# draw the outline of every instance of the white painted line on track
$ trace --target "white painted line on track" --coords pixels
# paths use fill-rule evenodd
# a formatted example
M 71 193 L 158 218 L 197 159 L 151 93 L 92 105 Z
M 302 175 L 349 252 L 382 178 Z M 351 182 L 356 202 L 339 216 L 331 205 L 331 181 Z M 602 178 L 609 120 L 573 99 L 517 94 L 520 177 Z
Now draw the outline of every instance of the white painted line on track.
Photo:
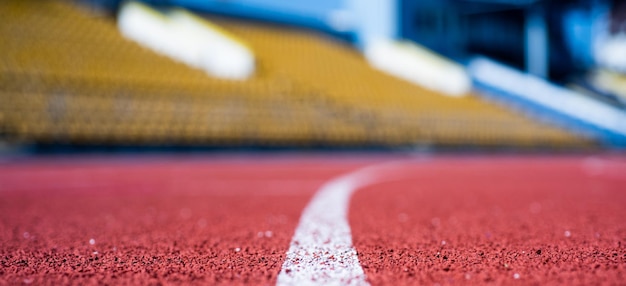
M 399 172 L 390 173 L 384 172 L 389 169 L 396 169 L 397 161 L 363 168 L 330 181 L 321 187 L 304 210 L 286 256 L 286 259 L 278 276 L 277 285 L 369 285 L 352 243 L 351 231 L 348 220 L 348 213 L 350 198 L 355 191 L 365 186 L 397 178 Z

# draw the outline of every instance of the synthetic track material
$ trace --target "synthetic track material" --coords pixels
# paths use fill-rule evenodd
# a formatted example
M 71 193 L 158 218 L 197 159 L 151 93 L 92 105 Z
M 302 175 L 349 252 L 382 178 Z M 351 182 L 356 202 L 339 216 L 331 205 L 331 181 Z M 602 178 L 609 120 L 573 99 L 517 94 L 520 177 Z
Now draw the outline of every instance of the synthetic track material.
M 0 284 L 119 284 L 194 283 L 203 284 L 273 284 L 279 272 L 300 214 L 314 192 L 329 179 L 359 167 L 364 163 L 348 162 L 328 165 L 328 161 L 254 160 L 139 160 L 135 162 L 129 159 L 125 162 L 114 160 L 74 162 L 70 160 L 40 162 L 0 166 Z
M 623 285 L 626 275 L 626 161 L 603 158 L 478 158 L 430 160 L 408 166 L 404 171 L 411 175 L 405 180 L 370 186 L 356 193 L 351 203 L 350 219 L 355 246 L 366 275 L 371 285 L 449 285 L 519 284 L 526 285 Z
M 302 212 L 316 191 L 329 180 L 364 167 L 399 158 L 315 158 L 303 156 L 296 158 L 202 158 L 48 159 L 0 164 L 0 284 L 151 284 L 160 283 L 274 284 Z M 622 156 L 580 157 L 436 157 L 404 160 L 395 175 L 401 178 L 358 189 L 350 204 L 349 220 L 354 244 L 367 279 L 372 285 L 403 284 L 583 284 L 620 284 L 626 277 L 626 186 L 626 158 Z

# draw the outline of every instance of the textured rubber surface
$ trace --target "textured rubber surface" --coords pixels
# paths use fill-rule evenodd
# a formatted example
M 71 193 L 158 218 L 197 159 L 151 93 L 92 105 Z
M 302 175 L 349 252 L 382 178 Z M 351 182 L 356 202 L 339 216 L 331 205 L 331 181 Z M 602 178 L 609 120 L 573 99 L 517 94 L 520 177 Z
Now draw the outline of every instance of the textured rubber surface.
M 456 159 L 448 158 L 412 164 L 407 173 L 410 179 L 376 185 L 357 192 L 352 201 L 351 222 L 354 242 L 364 270 L 372 285 L 391 284 L 428 285 L 444 284 L 493 284 L 506 285 L 515 283 L 537 285 L 561 284 L 566 285 L 623 284 L 626 274 L 626 160 L 591 158 L 474 158 Z
M 626 157 L 583 157 L 429 157 L 420 159 L 372 157 L 315 158 L 306 156 L 291 158 L 250 157 L 224 158 L 129 158 L 55 159 L 0 163 L 0 284 L 171 284 L 274 284 L 302 211 L 318 188 L 331 179 L 365 166 L 400 159 L 402 166 L 400 179 L 373 185 L 357 191 L 352 199 L 349 215 L 353 241 L 368 280 L 372 285 L 421 284 L 621 284 L 626 278 Z
M 141 161 L 125 161 L 40 162 L 1 167 L 0 172 L 0 272 L 0 284 L 18 284 L 25 283 L 57 285 L 62 284 L 123 284 L 188 283 L 261 284 L 274 283 L 300 214 L 310 197 L 326 180 L 357 167 L 360 163 L 347 162 L 329 165 L 316 161 L 247 160 L 206 160 L 193 162 L 173 160 Z

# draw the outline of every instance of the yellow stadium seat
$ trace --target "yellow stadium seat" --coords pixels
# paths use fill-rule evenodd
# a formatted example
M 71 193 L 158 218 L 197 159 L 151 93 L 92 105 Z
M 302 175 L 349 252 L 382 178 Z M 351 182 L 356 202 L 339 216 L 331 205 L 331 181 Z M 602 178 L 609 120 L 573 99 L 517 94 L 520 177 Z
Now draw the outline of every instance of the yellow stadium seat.
M 113 144 L 149 145 L 155 144 L 184 145 L 333 146 L 409 146 L 420 144 L 443 146 L 590 147 L 595 143 L 583 136 L 565 132 L 476 97 L 450 98 L 391 77 L 372 69 L 358 52 L 346 44 L 305 30 L 229 20 L 216 20 L 222 27 L 250 43 L 257 59 L 257 73 L 247 81 L 231 81 L 218 79 L 156 54 L 125 39 L 118 33 L 113 19 L 101 16 L 67 1 L 4 0 L 0 2 L 0 36 L 4 39 L 0 43 L 0 130 L 9 138 L 43 143 Z

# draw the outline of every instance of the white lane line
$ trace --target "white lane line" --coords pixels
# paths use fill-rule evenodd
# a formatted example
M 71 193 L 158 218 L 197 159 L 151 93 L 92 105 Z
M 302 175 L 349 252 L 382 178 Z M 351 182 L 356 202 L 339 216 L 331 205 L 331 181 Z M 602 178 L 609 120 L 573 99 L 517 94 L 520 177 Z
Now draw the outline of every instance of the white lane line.
M 363 270 L 358 260 L 357 253 L 352 244 L 351 230 L 348 221 L 348 213 L 350 197 L 358 189 L 377 182 L 392 180 L 397 177 L 399 172 L 392 173 L 385 176 L 385 169 L 394 168 L 398 163 L 392 162 L 383 164 L 366 167 L 332 180 L 322 186 L 305 209 L 296 230 L 277 280 L 277 285 L 369 285 Z

